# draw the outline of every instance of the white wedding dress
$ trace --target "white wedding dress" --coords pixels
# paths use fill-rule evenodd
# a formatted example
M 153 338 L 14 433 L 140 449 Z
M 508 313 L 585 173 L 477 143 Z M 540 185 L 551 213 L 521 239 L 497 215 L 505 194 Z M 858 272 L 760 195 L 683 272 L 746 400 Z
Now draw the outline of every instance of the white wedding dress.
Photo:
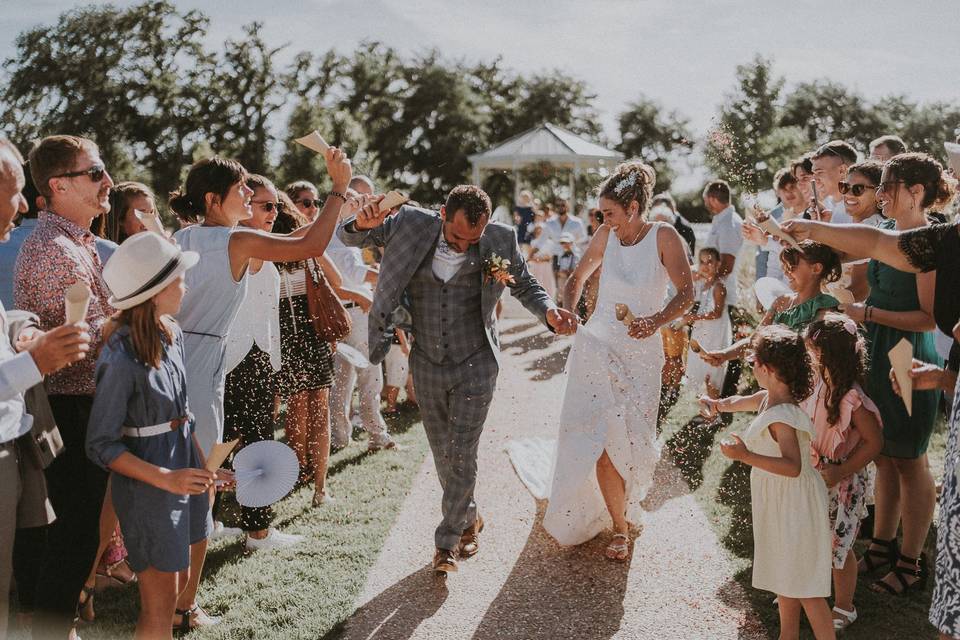
M 658 252 L 659 222 L 635 245 L 623 246 L 615 233 L 611 233 L 603 257 L 597 306 L 589 321 L 578 330 L 567 363 L 568 375 L 563 403 L 548 507 L 544 519 L 544 528 L 562 545 L 576 545 L 587 541 L 613 525 L 596 479 L 596 463 L 605 449 L 625 482 L 628 521 L 638 524 L 642 510 L 641 503 L 650 487 L 661 451 L 655 435 L 664 355 L 659 331 L 642 341 L 630 337 L 625 326 L 615 317 L 615 304 L 625 303 L 637 318 L 659 312 L 664 307 L 669 279 Z

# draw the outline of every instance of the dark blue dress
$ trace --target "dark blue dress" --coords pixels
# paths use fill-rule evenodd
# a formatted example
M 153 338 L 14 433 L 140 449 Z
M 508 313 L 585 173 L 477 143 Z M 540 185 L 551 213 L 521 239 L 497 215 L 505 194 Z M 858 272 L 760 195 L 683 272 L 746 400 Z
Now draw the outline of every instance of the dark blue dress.
M 177 430 L 143 438 L 122 436 L 122 428 L 154 426 L 188 414 L 182 332 L 174 325 L 173 343 L 164 346 L 164 355 L 159 368 L 150 367 L 137 359 L 130 340 L 128 327 L 122 325 L 111 335 L 102 348 L 96 367 L 96 390 L 87 433 L 86 452 L 93 462 L 105 468 L 125 451 L 147 462 L 172 470 L 203 467 L 192 436 L 194 427 L 192 422 Z M 117 473 L 111 473 L 112 497 L 128 553 L 128 563 L 136 573 L 149 567 L 166 572 L 180 571 L 189 567 L 189 546 L 206 538 L 211 526 L 208 493 L 191 496 L 174 494 Z

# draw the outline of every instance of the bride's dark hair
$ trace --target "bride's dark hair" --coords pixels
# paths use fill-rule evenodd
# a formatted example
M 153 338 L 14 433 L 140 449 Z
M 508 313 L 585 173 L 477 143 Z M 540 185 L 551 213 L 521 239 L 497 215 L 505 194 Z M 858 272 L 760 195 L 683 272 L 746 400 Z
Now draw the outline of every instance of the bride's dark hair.
M 638 201 L 640 215 L 645 215 L 649 209 L 656 180 L 655 170 L 649 165 L 638 160 L 633 160 L 618 165 L 612 174 L 603 181 L 598 188 L 598 198 L 607 198 L 616 202 L 627 209 L 631 201 Z

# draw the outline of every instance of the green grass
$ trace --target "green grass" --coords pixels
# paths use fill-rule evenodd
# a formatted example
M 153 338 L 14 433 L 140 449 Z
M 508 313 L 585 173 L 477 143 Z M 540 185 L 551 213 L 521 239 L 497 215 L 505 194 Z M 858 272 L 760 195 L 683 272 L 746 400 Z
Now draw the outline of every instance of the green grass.
M 736 414 L 731 424 L 716 432 L 691 421 L 696 416 L 697 408 L 694 400 L 686 399 L 673 408 L 663 424 L 663 435 L 669 450 L 709 520 L 718 538 L 728 553 L 735 569 L 734 579 L 746 592 L 750 604 L 770 637 L 776 638 L 779 628 L 778 613 L 771 593 L 752 589 L 751 582 L 753 543 L 750 496 L 750 468 L 740 463 L 732 463 L 720 453 L 718 443 L 725 433 L 743 433 L 754 414 Z M 842 636 L 847 639 L 880 640 L 890 638 L 936 638 L 937 634 L 927 619 L 933 582 L 932 578 L 924 591 L 895 598 L 873 593 L 868 587 L 870 581 L 881 577 L 882 573 L 859 580 L 855 601 L 860 617 Z M 945 421 L 941 419 L 932 437 L 929 449 L 930 465 L 938 479 L 942 476 L 946 431 Z M 935 556 L 935 527 L 928 536 L 925 551 L 931 562 Z M 801 637 L 812 638 L 809 628 L 804 622 Z M 858 542 L 856 551 L 859 556 L 866 544 Z
M 337 502 L 311 509 L 312 488 L 300 489 L 276 505 L 276 526 L 284 531 L 305 535 L 308 541 L 289 549 L 244 555 L 242 539 L 213 542 L 207 558 L 198 601 L 209 613 L 224 615 L 222 625 L 192 632 L 189 637 L 195 640 L 257 638 L 308 638 L 335 637 L 340 624 L 353 612 L 353 605 L 378 554 L 429 448 L 416 413 L 407 411 L 390 421 L 390 429 L 403 450 L 367 454 L 365 440 L 331 456 L 328 487 Z M 136 588 L 108 590 L 96 596 L 97 621 L 80 629 L 83 639 L 131 638 L 138 611 L 138 596 Z

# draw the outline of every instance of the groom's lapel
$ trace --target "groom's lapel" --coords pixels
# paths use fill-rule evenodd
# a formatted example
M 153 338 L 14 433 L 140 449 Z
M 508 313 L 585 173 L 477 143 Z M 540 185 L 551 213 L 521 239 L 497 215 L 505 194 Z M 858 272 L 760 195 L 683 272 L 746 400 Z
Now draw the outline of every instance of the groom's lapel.
M 408 266 L 409 280 L 427 257 L 435 249 L 439 235 L 442 229 L 442 221 L 438 216 L 428 218 L 428 223 L 421 229 L 415 231 L 416 235 L 412 238 L 411 257 L 410 262 Z

